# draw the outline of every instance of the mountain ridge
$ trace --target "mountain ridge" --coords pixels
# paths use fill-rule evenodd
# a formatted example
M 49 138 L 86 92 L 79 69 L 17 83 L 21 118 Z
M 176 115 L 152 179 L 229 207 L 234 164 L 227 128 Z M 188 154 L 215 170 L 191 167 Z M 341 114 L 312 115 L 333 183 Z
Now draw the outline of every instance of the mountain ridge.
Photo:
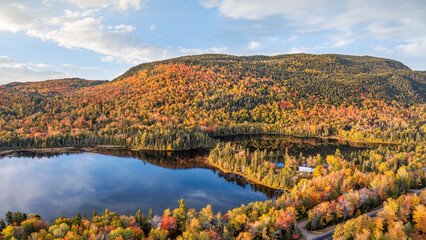
M 382 142 L 422 141 L 426 131 L 425 118 L 426 76 L 424 72 L 413 71 L 401 63 L 385 59 L 336 55 L 321 55 L 296 54 L 271 57 L 261 56 L 238 57 L 223 55 L 198 55 L 138 65 L 114 81 L 98 82 L 75 81 L 82 84 L 72 87 L 62 87 L 67 80 L 9 85 L 15 92 L 11 93 L 5 85 L 0 86 L 3 97 L 0 101 L 0 145 L 37 147 L 72 146 L 82 144 L 109 144 L 124 145 L 137 149 L 168 150 L 179 150 L 199 148 L 210 148 L 218 142 L 210 137 L 213 135 L 267 133 L 292 134 L 302 136 L 333 137 Z M 42 86 L 36 90 L 31 86 Z
M 221 60 L 247 61 L 274 60 L 289 58 L 297 56 L 307 56 L 328 57 L 332 57 L 344 59 L 364 59 L 379 60 L 394 66 L 398 66 L 397 69 L 401 69 L 412 70 L 402 63 L 395 60 L 377 57 L 365 55 L 361 56 L 350 55 L 336 54 L 316 54 L 296 53 L 294 54 L 283 54 L 271 56 L 263 55 L 239 56 L 230 55 L 224 54 L 204 54 L 183 56 L 174 58 L 156 61 L 146 63 L 142 63 L 132 67 L 127 71 L 112 80 L 115 81 L 130 76 L 133 72 L 141 70 L 151 66 L 151 65 L 162 64 L 172 62 L 179 62 L 194 63 L 197 58 L 201 57 L 205 57 L 209 60 L 217 62 Z
M 384 99 L 391 97 L 390 101 L 395 100 L 410 104 L 417 102 L 424 102 L 426 98 L 426 73 L 419 71 L 413 71 L 402 63 L 393 60 L 368 56 L 356 56 L 332 54 L 315 55 L 311 54 L 295 54 L 271 56 L 246 56 L 240 57 L 221 54 L 204 54 L 200 55 L 187 56 L 136 65 L 118 77 L 111 82 L 119 81 L 130 77 L 143 70 L 151 71 L 156 66 L 164 64 L 175 63 L 196 66 L 223 68 L 231 73 L 239 75 L 243 72 L 249 72 L 256 77 L 270 77 L 274 79 L 288 81 L 290 86 L 299 92 L 308 91 L 318 95 L 329 95 L 330 91 L 338 94 L 336 88 L 344 88 L 345 81 L 334 81 L 339 77 L 345 80 L 350 85 L 352 93 L 346 93 L 339 97 L 345 98 L 359 90 L 364 93 L 373 93 L 382 87 L 390 91 L 380 92 L 377 99 Z M 317 90 L 318 84 L 329 83 L 326 89 Z
M 89 80 L 78 78 L 65 78 L 63 79 L 54 79 L 42 81 L 26 82 L 13 82 L 1 85 L 0 86 L 0 91 L 10 91 L 17 92 L 34 94 L 38 94 L 44 96 L 54 96 L 60 94 L 68 93 L 74 91 L 108 82 L 104 80 Z
M 70 78 L 33 82 L 20 83 L 16 82 L 0 85 L 0 91 L 4 88 L 35 93 L 41 93 L 35 88 L 39 88 L 49 95 L 56 95 L 54 88 L 64 88 L 57 93 L 63 94 L 102 84 L 111 83 L 125 79 L 145 70 L 151 71 L 155 66 L 171 63 L 218 68 L 223 68 L 232 73 L 237 74 L 244 72 L 249 72 L 257 77 L 269 76 L 275 79 L 288 81 L 290 86 L 299 92 L 308 91 L 316 95 L 324 95 L 337 94 L 336 89 L 346 87 L 344 78 L 348 76 L 357 81 L 347 82 L 352 85 L 351 93 L 346 93 L 339 97 L 346 98 L 355 91 L 359 91 L 365 94 L 372 93 L 381 87 L 387 88 L 386 93 L 379 91 L 378 99 L 384 100 L 391 95 L 390 103 L 392 99 L 408 104 L 425 102 L 426 96 L 426 72 L 412 70 L 402 63 L 394 60 L 369 56 L 358 56 L 335 54 L 288 54 L 272 56 L 255 55 L 251 56 L 237 56 L 222 54 L 200 54 L 180 57 L 140 64 L 132 67 L 124 73 L 110 81 L 96 80 L 88 80 L 77 78 Z M 336 81 L 330 77 L 314 76 L 315 72 L 324 72 L 324 74 L 338 75 L 344 80 Z M 330 83 L 327 90 L 322 89 L 318 91 L 317 85 Z M 314 74 L 309 74 L 308 71 L 314 71 Z M 305 80 L 306 75 L 311 79 Z M 268 67 L 272 69 L 268 73 Z

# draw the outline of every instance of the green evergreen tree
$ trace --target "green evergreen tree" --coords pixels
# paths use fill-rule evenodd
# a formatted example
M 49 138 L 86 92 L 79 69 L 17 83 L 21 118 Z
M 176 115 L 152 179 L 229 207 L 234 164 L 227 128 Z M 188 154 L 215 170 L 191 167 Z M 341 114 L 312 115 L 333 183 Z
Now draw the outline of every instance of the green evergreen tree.
M 13 225 L 14 221 L 13 214 L 11 211 L 8 211 L 5 215 L 5 217 L 7 225 Z
M 2 219 L 0 219 L 0 233 L 5 227 L 6 229 L 6 224 L 4 220 Z
M 73 223 L 75 224 L 79 224 L 81 222 L 81 218 L 82 219 L 80 214 L 78 212 L 74 219 Z
M 186 221 L 187 217 L 188 209 L 186 206 L 186 202 L 182 199 L 181 199 L 178 201 L 180 204 L 179 208 L 173 210 L 173 217 L 175 218 L 176 222 L 178 225 L 178 229 L 180 232 L 184 232 L 186 228 Z
M 93 210 L 92 215 L 92 219 L 97 216 L 98 216 L 95 210 Z
M 153 212 L 151 208 L 149 211 L 148 217 L 148 221 L 149 220 L 153 219 Z

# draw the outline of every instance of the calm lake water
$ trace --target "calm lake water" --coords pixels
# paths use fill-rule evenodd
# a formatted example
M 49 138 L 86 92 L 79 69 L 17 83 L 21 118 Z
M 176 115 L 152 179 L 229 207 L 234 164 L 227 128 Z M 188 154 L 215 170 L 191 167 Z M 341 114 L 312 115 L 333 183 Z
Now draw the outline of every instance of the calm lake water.
M 100 151 L 99 154 L 87 153 L 63 155 L 52 155 L 48 156 L 29 153 L 20 153 L 18 157 L 9 157 L 0 159 L 0 218 L 9 210 L 40 214 L 45 219 L 51 221 L 60 216 L 75 216 L 77 212 L 91 215 L 92 211 L 102 212 L 107 208 L 120 214 L 133 214 L 140 208 L 146 215 L 150 208 L 160 216 L 166 208 L 177 208 L 179 199 L 185 199 L 188 207 L 199 210 L 208 204 L 212 205 L 214 211 L 224 213 L 228 210 L 251 202 L 277 198 L 282 192 L 254 184 L 250 184 L 236 174 L 225 174 L 209 167 L 202 160 L 208 155 L 209 151 L 167 152 Z M 323 156 L 334 153 L 338 148 L 343 154 L 378 147 L 374 145 L 319 138 L 303 138 L 287 136 L 236 136 L 220 139 L 224 141 L 230 141 L 235 144 L 253 149 L 288 150 L 289 154 L 298 156 L 301 152 L 304 156 L 320 154 Z
M 27 157 L 12 157 L 0 159 L 0 218 L 9 210 L 40 214 L 43 219 L 51 221 L 63 215 L 70 217 L 83 212 L 90 216 L 94 209 L 99 213 L 107 208 L 120 214 L 134 214 L 139 208 L 146 214 L 151 207 L 155 214 L 161 215 L 166 208 L 177 208 L 179 199 L 183 198 L 187 203 L 187 207 L 199 210 L 208 204 L 212 205 L 214 212 L 220 211 L 224 214 L 227 210 L 250 202 L 268 200 L 267 193 L 262 193 L 254 186 L 250 185 L 231 175 L 225 175 L 209 169 L 195 168 L 178 169 L 178 167 L 157 166 L 135 158 L 110 156 L 88 153 L 35 158 Z M 171 166 L 179 166 L 176 162 Z

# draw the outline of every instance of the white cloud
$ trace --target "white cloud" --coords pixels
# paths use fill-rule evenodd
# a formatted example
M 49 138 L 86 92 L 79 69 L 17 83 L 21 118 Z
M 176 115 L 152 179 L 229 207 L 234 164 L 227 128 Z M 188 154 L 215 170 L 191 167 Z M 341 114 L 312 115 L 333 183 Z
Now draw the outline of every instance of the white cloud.
M 131 32 L 137 29 L 134 26 L 121 24 L 122 25 L 118 25 L 114 27 L 118 32 Z
M 7 56 L 0 56 L 0 65 L 14 65 L 18 63 L 17 61 Z
M 82 9 L 91 8 L 98 9 L 107 8 L 111 7 L 117 10 L 126 12 L 130 9 L 138 10 L 144 7 L 146 0 L 142 1 L 143 0 L 68 0 L 70 3 L 75 5 Z
M 72 64 L 64 63 L 63 62 L 62 66 L 75 69 L 80 70 L 88 71 L 89 70 L 99 69 L 101 67 L 93 66 L 80 66 Z
M 383 31 L 391 33 L 407 27 L 411 29 L 414 27 L 425 27 L 425 22 L 426 18 L 424 12 L 426 6 L 426 2 L 422 0 L 413 0 L 409 1 L 399 0 L 378 0 L 373 2 L 365 0 L 327 0 L 323 1 L 307 0 L 300 0 L 296 1 L 286 0 L 247 0 L 243 2 L 236 0 L 208 0 L 201 3 L 208 8 L 216 7 L 221 15 L 231 18 L 240 19 L 260 20 L 273 16 L 278 16 L 290 21 L 290 25 L 300 27 L 300 31 L 316 31 L 326 29 L 331 29 L 344 31 L 356 27 L 361 27 L 373 33 L 383 34 Z M 398 10 L 394 9 L 398 6 Z
M 225 53 L 229 51 L 230 50 L 226 47 L 218 48 L 214 47 L 212 48 L 203 49 L 195 48 L 190 49 L 182 48 L 178 48 L 177 50 L 180 54 L 191 55 L 207 53 Z
M 408 57 L 425 57 L 426 55 L 426 38 L 416 41 L 414 41 L 398 45 L 394 50 Z
M 424 12 L 426 6 L 426 2 L 422 0 L 413 0 L 409 1 L 399 0 L 378 0 L 374 1 L 360 0 L 326 0 L 322 1 L 310 0 L 300 0 L 296 1 L 288 0 L 246 0 L 243 2 L 239 0 L 206 0 L 201 2 L 205 7 L 210 8 L 216 7 L 221 15 L 231 18 L 240 19 L 260 20 L 273 16 L 279 16 L 290 21 L 292 25 L 303 28 L 301 30 L 317 31 L 323 29 L 336 29 L 343 30 L 359 26 L 364 26 L 372 32 L 379 31 L 394 31 L 395 24 L 400 27 L 408 27 L 413 24 L 424 27 L 426 18 Z M 394 10 L 397 6 L 398 10 Z
M 299 47 L 293 47 L 286 53 L 290 54 L 299 53 L 314 53 L 316 49 L 316 48 Z
M 291 35 L 288 39 L 287 41 L 289 42 L 293 42 L 297 41 L 298 37 L 295 35 Z
M 389 55 L 394 53 L 395 51 L 386 47 L 382 46 L 383 45 L 379 45 L 375 47 L 374 50 L 375 51 L 381 54 L 384 53 Z
M 136 64 L 137 63 L 162 59 L 173 57 L 184 54 L 187 52 L 199 52 L 214 51 L 214 48 L 202 49 L 192 49 L 174 48 L 163 46 L 157 46 L 146 43 L 130 34 L 137 28 L 131 25 L 121 24 L 109 27 L 104 24 L 105 9 L 113 9 L 126 10 L 133 9 L 137 10 L 142 8 L 147 0 L 62 0 L 72 6 L 76 6 L 81 9 L 75 11 L 67 9 L 58 12 L 58 3 L 53 1 L 43 4 L 37 1 L 19 0 L 20 4 L 4 0 L 0 0 L 0 31 L 16 32 L 21 31 L 31 37 L 39 38 L 45 41 L 53 42 L 60 46 L 71 49 L 83 49 L 90 50 L 105 55 L 100 61 L 109 62 L 114 61 L 122 63 Z M 156 27 L 152 24 L 151 29 Z
M 334 48 L 341 47 L 345 46 L 353 42 L 353 39 L 342 39 L 337 41 L 330 47 L 336 47 Z
M 31 17 L 21 6 L 14 4 L 7 4 L 2 2 L 3 0 L 1 1 L 0 2 L 1 5 L 0 10 L 0 31 L 7 31 L 14 32 L 14 33 L 25 29 L 26 24 L 27 24 L 31 21 Z
M 261 38 L 263 39 L 270 42 L 275 42 L 279 40 L 277 37 L 265 37 Z
M 248 49 L 253 50 L 259 49 L 261 46 L 260 42 L 252 41 L 250 43 L 249 41 L 248 48 Z
M 390 40 L 400 46 L 394 49 L 402 54 L 414 56 L 421 55 L 426 58 L 426 52 L 424 48 L 426 36 L 426 0 L 377 0 L 373 1 L 365 0 L 326 0 L 322 1 L 312 0 L 300 0 L 296 1 L 288 0 L 247 0 L 243 1 L 237 0 L 202 0 L 202 5 L 207 8 L 216 8 L 220 15 L 232 19 L 247 19 L 254 26 L 273 24 L 282 21 L 283 30 L 289 32 L 297 32 L 303 34 L 316 34 L 321 33 L 327 36 L 331 42 L 326 45 L 331 48 L 345 46 L 361 38 L 375 40 Z
M 111 62 L 115 61 L 116 58 L 112 56 L 104 56 L 106 57 L 102 57 L 101 60 L 101 61 L 106 62 Z
M 412 65 L 414 69 L 424 69 L 425 64 L 424 59 L 426 56 L 426 38 L 424 39 L 419 39 L 407 42 L 402 43 L 395 46 L 387 46 L 377 45 L 373 50 L 377 53 L 375 54 L 390 56 L 388 55 L 401 57 L 404 59 L 412 59 L 414 63 Z
M 118 8 L 124 11 L 126 11 L 130 8 L 132 8 L 138 10 L 142 8 L 143 4 L 140 0 L 119 0 L 119 1 L 115 3 Z
M 156 25 L 152 24 L 150 27 L 150 30 L 155 30 L 156 29 Z
M 114 1 L 112 0 L 69 0 L 70 3 L 75 5 L 81 8 L 105 8 L 113 4 Z
M 39 68 L 53 68 L 54 66 L 50 64 L 38 63 L 30 63 L 28 64 L 36 67 Z
M 354 42 L 357 37 L 356 35 L 350 32 L 346 32 L 346 33 L 334 35 L 330 35 L 329 37 L 331 40 L 332 41 L 324 45 L 324 47 L 327 47 L 336 48 L 345 46 L 353 42 Z
M 18 82 L 37 81 L 52 79 L 63 78 L 67 75 L 50 67 L 52 66 L 47 64 L 41 63 L 22 63 L 18 61 L 7 56 L 0 56 L 0 84 L 4 84 L 8 82 L 14 81 Z
M 103 28 L 102 18 L 87 17 L 74 21 L 65 23 L 62 27 L 46 32 L 39 32 L 37 36 L 43 40 L 55 42 L 60 46 L 72 49 L 79 48 L 91 50 L 106 55 L 115 57 L 118 61 L 130 63 L 136 63 L 142 61 L 149 61 L 173 56 L 173 54 L 161 47 L 144 44 L 138 39 L 128 34 L 128 30 L 132 30 L 132 27 L 121 25 L 119 29 L 125 29 L 123 31 L 109 30 Z
M 260 1 L 256 0 L 245 0 L 244 2 L 237 0 L 206 0 L 201 2 L 207 8 L 217 7 L 220 14 L 230 18 L 238 19 L 241 18 L 256 20 L 275 15 L 287 15 L 293 18 L 298 17 L 303 14 L 296 12 L 301 10 L 306 11 L 310 11 L 314 14 L 316 12 L 322 12 L 319 10 L 329 6 L 326 2 L 331 2 L 330 0 L 322 1 L 298 0 L 299 1 L 283 0 L 264 0 Z

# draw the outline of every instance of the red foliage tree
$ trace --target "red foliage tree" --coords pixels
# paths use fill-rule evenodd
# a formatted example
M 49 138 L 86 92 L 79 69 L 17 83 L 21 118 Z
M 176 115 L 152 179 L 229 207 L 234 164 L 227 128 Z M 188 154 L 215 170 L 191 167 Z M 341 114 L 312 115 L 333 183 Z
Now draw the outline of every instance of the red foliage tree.
M 162 219 L 162 221 L 161 226 L 160 226 L 162 230 L 166 230 L 171 231 L 177 230 L 177 224 L 175 218 L 170 216 L 164 216 Z

